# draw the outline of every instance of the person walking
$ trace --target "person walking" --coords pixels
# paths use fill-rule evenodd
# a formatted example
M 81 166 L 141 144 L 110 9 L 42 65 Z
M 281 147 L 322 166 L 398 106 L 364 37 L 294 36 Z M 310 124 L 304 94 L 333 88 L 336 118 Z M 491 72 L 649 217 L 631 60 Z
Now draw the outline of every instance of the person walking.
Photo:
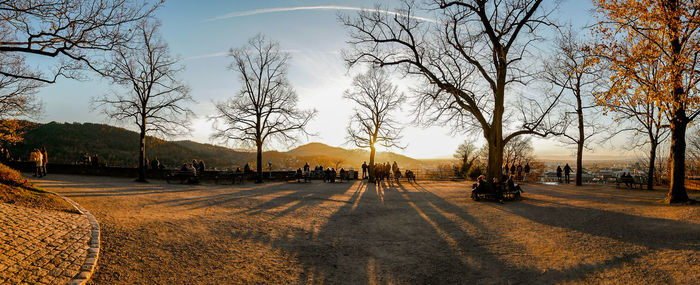
M 561 166 L 557 166 L 556 174 L 557 176 L 558 183 L 562 183 L 562 170 Z
M 570 182 L 570 172 L 572 171 L 571 167 L 567 163 L 564 168 L 564 172 L 565 178 L 566 183 L 569 184 Z

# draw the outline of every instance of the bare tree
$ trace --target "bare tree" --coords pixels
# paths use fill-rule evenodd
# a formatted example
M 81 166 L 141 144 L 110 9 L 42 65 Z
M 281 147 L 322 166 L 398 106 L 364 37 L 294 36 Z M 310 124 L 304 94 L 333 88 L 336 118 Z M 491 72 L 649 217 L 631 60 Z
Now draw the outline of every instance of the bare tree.
M 392 117 L 392 113 L 399 109 L 405 100 L 405 95 L 399 92 L 396 86 L 392 84 L 389 76 L 384 70 L 372 68 L 365 73 L 355 76 L 352 84 L 352 88 L 345 91 L 344 97 L 354 102 L 356 106 L 347 128 L 347 140 L 361 148 L 370 148 L 369 177 L 369 182 L 374 182 L 374 163 L 377 144 L 388 148 L 393 147 L 402 147 L 398 144 L 401 138 L 400 133 L 402 129 L 397 121 Z
M 150 15 L 162 1 L 152 4 L 138 0 L 38 0 L 36 1 L 0 1 L 0 26 L 8 36 L 0 43 L 0 53 L 6 54 L 43 56 L 58 59 L 51 74 L 45 75 L 37 72 L 29 73 L 0 67 L 0 74 L 9 77 L 35 80 L 47 83 L 54 83 L 59 76 L 74 77 L 79 76 L 78 70 L 86 68 L 102 73 L 99 63 L 101 62 L 100 56 L 109 51 L 130 42 L 133 26 Z
M 663 113 L 653 101 L 644 101 L 635 99 L 631 96 L 626 98 L 620 98 L 619 103 L 610 109 L 614 112 L 614 122 L 621 126 L 613 132 L 610 137 L 622 133 L 632 133 L 631 142 L 628 146 L 629 149 L 639 149 L 647 145 L 649 146 L 649 152 L 647 155 L 648 163 L 644 164 L 648 166 L 647 189 L 654 189 L 655 174 L 659 172 L 655 168 L 659 165 L 655 162 L 658 157 L 658 147 L 669 137 L 670 131 L 668 122 Z
M 601 117 L 595 99 L 595 93 L 602 88 L 602 75 L 603 69 L 590 60 L 584 44 L 569 27 L 557 40 L 557 48 L 546 65 L 543 75 L 545 80 L 557 88 L 560 88 L 566 92 L 561 101 L 563 121 L 564 125 L 559 135 L 563 143 L 576 146 L 576 171 L 575 186 L 581 186 L 583 171 L 582 161 L 584 148 L 589 148 L 591 138 L 601 133 L 604 129 L 601 123 Z M 574 129 L 567 128 L 572 125 L 577 127 Z
M 472 140 L 466 140 L 461 144 L 459 145 L 454 155 L 453 156 L 459 160 L 461 164 L 459 172 L 466 177 L 469 173 L 470 168 L 471 169 L 478 157 L 478 152 L 479 150 Z
M 238 74 L 241 88 L 234 97 L 226 101 L 215 103 L 216 113 L 213 117 L 215 133 L 211 137 L 227 143 L 235 142 L 243 146 L 254 146 L 257 151 L 257 182 L 261 183 L 263 178 L 262 169 L 262 152 L 264 144 L 270 140 L 276 140 L 290 144 L 297 141 L 294 134 L 300 132 L 306 134 L 305 128 L 310 120 L 315 116 L 316 110 L 300 110 L 297 105 L 298 98 L 287 78 L 287 66 L 290 55 L 279 51 L 279 43 L 267 40 L 263 35 L 257 35 L 249 40 L 247 46 L 231 49 L 229 55 L 234 59 L 229 68 Z
M 151 133 L 157 135 L 170 136 L 189 132 L 190 118 L 195 114 L 184 104 L 194 101 L 189 93 L 189 87 L 176 77 L 185 67 L 179 64 L 179 60 L 171 55 L 167 43 L 160 37 L 159 30 L 160 23 L 145 20 L 135 27 L 135 37 L 130 46 L 116 47 L 109 63 L 110 69 L 103 71 L 113 83 L 123 87 L 128 91 L 103 95 L 95 101 L 108 117 L 119 121 L 134 120 L 139 129 L 139 176 L 137 181 L 146 182 L 146 134 Z
M 533 159 L 533 151 L 534 151 L 531 138 L 526 136 L 519 136 L 514 138 L 507 143 L 504 148 L 504 158 L 506 165 L 526 162 Z
M 456 128 L 482 132 L 488 144 L 489 150 L 487 174 L 489 178 L 499 176 L 503 158 L 503 148 L 511 140 L 519 135 L 530 134 L 545 136 L 552 134 L 547 114 L 551 111 L 556 101 L 528 100 L 527 112 L 517 112 L 514 99 L 523 97 L 523 92 L 517 90 L 533 78 L 532 69 L 536 66 L 533 43 L 543 40 L 539 34 L 545 25 L 552 25 L 548 17 L 551 10 L 542 8 L 542 0 L 466 1 L 453 1 L 435 0 L 422 8 L 412 2 L 404 2 L 403 7 L 391 14 L 378 11 L 360 11 L 356 17 L 341 16 L 340 20 L 349 29 L 351 50 L 344 52 L 344 56 L 349 65 L 365 62 L 384 67 L 399 67 L 408 75 L 416 75 L 427 87 L 419 93 L 416 115 L 432 122 L 454 124 Z M 439 14 L 440 18 L 432 22 L 415 16 L 416 9 L 422 9 L 428 13 Z

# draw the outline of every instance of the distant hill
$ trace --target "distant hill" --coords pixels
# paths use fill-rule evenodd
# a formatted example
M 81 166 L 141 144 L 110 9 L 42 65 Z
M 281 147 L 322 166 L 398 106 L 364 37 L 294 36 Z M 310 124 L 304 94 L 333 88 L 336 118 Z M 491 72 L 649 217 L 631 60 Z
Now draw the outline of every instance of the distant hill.
M 84 153 L 97 154 L 110 165 L 132 167 L 137 165 L 138 155 L 138 133 L 125 129 L 104 124 L 84 123 L 59 123 L 53 122 L 45 124 L 28 123 L 23 142 L 9 147 L 12 157 L 26 160 L 31 149 L 46 145 L 50 162 L 73 163 L 80 160 Z M 251 168 L 255 163 L 255 153 L 235 150 L 224 147 L 190 141 L 169 141 L 147 136 L 147 156 L 151 158 L 156 157 L 168 167 L 174 167 L 192 159 L 203 159 L 208 167 L 225 168 L 241 167 L 246 163 L 251 163 Z M 365 150 L 355 150 L 329 146 L 321 143 L 309 143 L 286 152 L 266 151 L 263 155 L 263 160 L 273 162 L 273 169 L 294 169 L 301 166 L 306 162 L 313 166 L 318 165 L 333 167 L 339 162 L 342 167 L 358 167 L 369 158 L 369 152 Z M 396 161 L 403 167 L 427 167 L 436 163 L 428 162 L 389 152 L 377 152 L 376 162 Z

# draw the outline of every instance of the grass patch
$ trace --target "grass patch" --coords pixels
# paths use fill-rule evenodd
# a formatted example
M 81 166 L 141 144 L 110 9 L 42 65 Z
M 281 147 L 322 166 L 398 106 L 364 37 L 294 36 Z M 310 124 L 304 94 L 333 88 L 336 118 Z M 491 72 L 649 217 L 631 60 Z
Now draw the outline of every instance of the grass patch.
M 77 213 L 74 207 L 60 197 L 45 191 L 35 186 L 18 172 L 0 163 L 0 202 L 25 207 L 39 209 L 60 211 Z

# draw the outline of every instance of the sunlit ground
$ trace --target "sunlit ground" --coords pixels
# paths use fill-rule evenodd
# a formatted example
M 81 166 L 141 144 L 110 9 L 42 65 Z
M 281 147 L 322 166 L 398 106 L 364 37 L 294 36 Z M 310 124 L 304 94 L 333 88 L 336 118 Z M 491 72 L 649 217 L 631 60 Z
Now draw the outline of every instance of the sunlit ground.
M 51 175 L 40 185 L 68 196 L 81 204 L 96 216 L 102 227 L 102 254 L 92 284 L 173 283 L 271 283 L 416 284 L 493 283 L 546 283 L 561 282 L 584 283 L 665 283 L 700 284 L 700 206 L 669 206 L 661 203 L 664 191 L 632 191 L 603 186 L 588 186 L 526 185 L 525 200 L 504 203 L 474 202 L 467 198 L 468 183 L 432 182 L 368 185 L 361 182 L 329 184 L 314 182 L 309 184 L 281 183 L 233 185 L 170 185 L 157 181 L 147 185 L 136 184 L 129 179 Z M 698 198 L 698 192 L 692 192 L 691 197 Z

